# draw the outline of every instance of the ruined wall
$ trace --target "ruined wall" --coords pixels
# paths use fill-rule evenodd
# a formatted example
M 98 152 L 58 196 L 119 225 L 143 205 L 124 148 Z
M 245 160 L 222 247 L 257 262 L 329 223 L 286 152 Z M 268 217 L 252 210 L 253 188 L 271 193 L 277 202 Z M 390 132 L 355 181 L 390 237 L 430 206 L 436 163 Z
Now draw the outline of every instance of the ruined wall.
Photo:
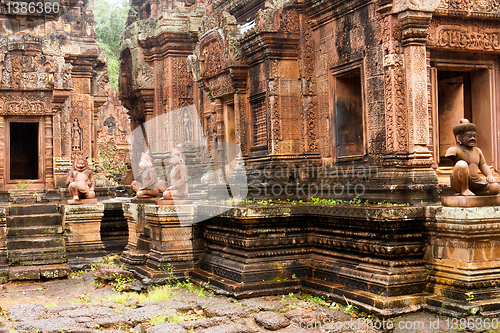
M 91 1 L 62 3 L 56 15 L 37 14 L 13 15 L 5 8 L 0 16 L 0 100 L 0 133 L 2 145 L 0 149 L 0 186 L 7 188 L 12 187 L 19 181 L 29 179 L 36 188 L 50 188 L 62 186 L 73 154 L 81 153 L 90 158 L 96 158 L 94 110 L 106 100 L 105 90 L 107 83 L 106 54 L 98 46 L 95 40 L 94 21 Z M 36 146 L 39 155 L 37 175 L 14 175 L 15 165 L 9 162 L 16 156 L 10 154 L 9 145 L 15 143 L 9 135 L 12 123 L 38 123 L 38 133 L 33 134 L 32 145 Z M 24 168 L 23 164 L 34 164 L 19 160 L 19 167 Z

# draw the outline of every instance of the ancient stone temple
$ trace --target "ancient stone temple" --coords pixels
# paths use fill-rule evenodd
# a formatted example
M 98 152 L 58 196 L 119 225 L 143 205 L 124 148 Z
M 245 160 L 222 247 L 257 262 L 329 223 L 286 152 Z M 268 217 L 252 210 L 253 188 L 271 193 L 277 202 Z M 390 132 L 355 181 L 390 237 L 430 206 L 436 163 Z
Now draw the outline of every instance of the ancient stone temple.
M 106 101 L 107 75 L 106 54 L 96 43 L 95 26 L 91 1 L 51 3 L 33 13 L 2 2 L 0 20 L 0 188 L 7 189 L 12 188 L 19 182 L 32 182 L 30 189 L 48 189 L 64 186 L 64 180 L 74 154 L 81 153 L 90 158 L 97 158 L 96 123 L 97 108 Z
M 239 143 L 251 171 L 269 168 L 315 166 L 297 177 L 275 171 L 269 179 L 257 171 L 254 181 L 272 187 L 273 183 L 314 182 L 319 189 L 317 196 L 331 197 L 333 184 L 340 183 L 363 184 L 364 197 L 408 201 L 435 201 L 434 186 L 437 182 L 435 169 L 445 174 L 449 162 L 443 157 L 447 147 L 453 144 L 452 127 L 461 117 L 469 118 L 485 131 L 478 138 L 478 145 L 486 147 L 485 156 L 489 165 L 497 170 L 500 155 L 496 137 L 499 106 L 496 85 L 498 81 L 498 25 L 495 20 L 499 10 L 493 1 L 454 2 L 450 1 L 413 2 L 405 0 L 364 2 L 308 1 L 241 2 L 220 1 L 207 4 L 205 17 L 199 29 L 199 38 L 194 55 L 190 57 L 191 70 L 199 87 L 203 89 L 196 101 L 208 138 L 216 135 L 218 140 Z M 377 172 L 367 172 L 370 166 L 377 166 Z M 296 196 L 304 195 L 297 191 L 290 190 Z
M 129 108 L 134 128 L 192 103 L 198 114 L 205 139 L 209 143 L 211 163 L 236 157 L 220 154 L 221 141 L 240 145 L 247 173 L 249 197 L 280 198 L 353 198 L 360 194 L 362 200 L 419 203 L 407 206 L 345 204 L 325 205 L 314 203 L 293 206 L 283 202 L 267 206 L 200 203 L 185 205 L 175 215 L 175 207 L 130 203 L 124 208 L 129 225 L 128 255 L 124 261 L 143 277 L 154 278 L 165 274 L 161 269 L 171 264 L 180 270 L 179 277 L 188 275 L 234 297 L 303 291 L 341 302 L 348 298 L 362 310 L 385 316 L 425 308 L 463 316 L 480 307 L 483 314 L 498 314 L 498 233 L 493 231 L 498 223 L 498 207 L 465 208 L 420 205 L 421 201 L 436 203 L 443 182 L 451 171 L 451 161 L 445 157 L 447 148 L 455 144 L 452 127 L 465 117 L 478 125 L 477 145 L 482 148 L 486 162 L 494 170 L 500 169 L 498 140 L 500 27 L 498 20 L 500 9 L 495 1 L 411 1 L 407 0 L 357 1 L 260 1 L 209 0 L 204 3 L 170 1 L 161 4 L 151 1 L 133 1 L 139 17 L 131 17 L 122 44 L 120 96 Z M 213 217 L 202 223 L 182 227 L 182 220 L 201 216 Z M 478 295 L 476 303 L 465 300 L 466 291 Z M 182 140 L 185 132 L 177 131 L 178 140 Z

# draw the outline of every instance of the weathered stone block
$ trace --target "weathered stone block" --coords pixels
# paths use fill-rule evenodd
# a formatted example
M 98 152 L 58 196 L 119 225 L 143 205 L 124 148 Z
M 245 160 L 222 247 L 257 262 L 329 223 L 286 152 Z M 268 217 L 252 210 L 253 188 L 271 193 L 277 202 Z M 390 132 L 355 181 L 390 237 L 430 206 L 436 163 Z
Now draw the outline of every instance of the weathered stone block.
M 20 266 L 16 267 L 10 267 L 9 270 L 9 279 L 12 280 L 19 280 L 36 279 L 40 279 L 40 267 L 38 266 Z
M 203 246 L 203 236 L 198 224 L 194 224 L 195 210 L 195 205 L 173 205 L 169 206 L 151 205 L 147 205 L 144 209 L 148 223 L 151 229 L 151 248 L 146 265 L 156 270 L 166 270 L 168 266 L 172 268 L 174 275 L 188 276 L 188 271 L 194 269 L 196 263 L 199 259 Z
M 500 310 L 500 306 L 496 305 L 500 299 L 500 285 L 498 278 L 500 271 L 500 207 L 496 207 L 479 207 L 469 208 L 447 207 L 438 208 L 435 217 L 435 221 L 428 222 L 429 238 L 427 250 L 428 261 L 427 266 L 431 271 L 427 290 L 438 297 L 443 296 L 452 300 L 448 305 L 442 304 L 445 308 L 458 304 L 466 303 L 467 293 L 473 292 L 474 301 L 479 301 L 483 309 L 494 310 Z M 457 307 L 459 314 L 464 313 Z
M 105 255 L 104 247 L 101 240 L 100 227 L 104 209 L 104 204 L 93 204 L 85 205 L 81 205 L 65 205 L 62 210 L 63 218 L 63 225 L 65 232 L 66 248 L 68 259 L 73 259 L 77 257 L 82 258 L 93 258 Z

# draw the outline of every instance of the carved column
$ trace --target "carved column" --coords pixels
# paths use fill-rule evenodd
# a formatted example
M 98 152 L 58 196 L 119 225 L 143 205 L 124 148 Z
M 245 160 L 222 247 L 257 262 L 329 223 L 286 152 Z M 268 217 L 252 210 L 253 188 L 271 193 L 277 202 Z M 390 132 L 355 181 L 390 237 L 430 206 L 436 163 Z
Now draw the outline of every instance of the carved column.
M 5 173 L 4 175 L 5 169 L 5 157 L 4 159 L 5 153 L 5 138 L 4 133 L 5 133 L 4 129 L 5 125 L 5 121 L 4 116 L 0 116 L 0 184 L 5 184 Z
M 244 99 L 245 95 L 240 92 L 236 92 L 234 95 L 234 107 L 235 121 L 236 127 L 235 125 L 236 137 L 236 144 L 240 145 L 242 152 L 246 151 L 246 126 L 245 115 L 246 111 Z
M 223 171 L 226 169 L 224 168 L 225 162 L 225 155 L 226 145 L 224 144 L 225 140 L 224 131 L 224 118 L 223 111 L 224 113 L 222 101 L 219 97 L 215 101 L 214 105 L 216 117 L 217 144 L 217 169 Z M 217 179 L 221 183 L 225 183 L 225 179 Z M 224 174 L 222 173 L 218 173 L 218 177 Z
M 384 77 L 384 88 L 386 139 L 386 155 L 383 162 L 383 167 L 378 174 L 378 180 L 383 188 L 391 185 L 391 191 L 385 191 L 384 195 L 388 192 L 388 200 L 398 202 L 418 202 L 422 200 L 430 201 L 437 200 L 437 196 L 434 185 L 438 183 L 435 171 L 431 168 L 432 162 L 432 156 L 427 146 L 429 141 L 428 94 L 426 49 L 427 27 L 431 20 L 434 3 L 424 3 L 419 6 L 405 0 L 397 0 L 392 3 L 384 0 L 379 3 L 378 12 L 381 16 Z M 381 190 L 374 187 L 375 193 Z M 394 184 L 400 184 L 394 189 Z
M 7 237 L 6 222 L 6 208 L 0 208 L 0 281 L 8 278 L 7 252 L 6 237 Z
M 402 26 L 402 39 L 406 85 L 406 105 L 408 112 L 408 151 L 411 157 L 416 160 L 409 164 L 426 165 L 431 165 L 431 155 L 427 147 L 429 139 L 428 102 L 427 83 L 426 48 L 427 28 L 431 18 L 431 13 L 417 11 L 407 10 L 398 14 L 398 18 Z
M 383 64 L 384 68 L 384 88 L 386 128 L 386 142 L 387 152 L 391 153 L 408 150 L 408 135 L 406 95 L 404 64 L 404 58 L 402 53 L 401 38 L 401 26 L 395 16 L 389 15 L 384 17 L 382 23 L 383 31 L 382 36 L 383 44 L 384 60 Z
M 54 155 L 53 152 L 53 127 L 52 116 L 44 116 L 45 146 L 45 177 L 44 182 L 45 180 L 45 186 L 49 188 L 54 188 L 53 160 Z

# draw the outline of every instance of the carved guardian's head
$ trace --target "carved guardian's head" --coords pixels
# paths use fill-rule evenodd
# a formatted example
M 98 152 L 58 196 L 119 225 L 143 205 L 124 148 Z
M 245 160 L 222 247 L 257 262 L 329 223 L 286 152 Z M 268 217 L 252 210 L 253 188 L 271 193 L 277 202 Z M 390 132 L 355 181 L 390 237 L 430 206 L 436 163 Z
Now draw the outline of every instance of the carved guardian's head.
M 142 153 L 141 158 L 139 163 L 139 167 L 142 169 L 145 169 L 152 168 L 154 164 L 153 158 L 151 157 L 150 152 L 148 149 L 146 152 Z
M 89 169 L 88 164 L 87 158 L 83 155 L 81 154 L 77 154 L 74 159 L 73 162 L 73 166 L 72 164 L 73 169 L 77 171 L 82 172 L 88 169 Z
M 453 127 L 453 131 L 455 138 L 457 144 L 469 147 L 474 147 L 476 144 L 476 132 L 477 128 L 475 124 L 470 123 L 468 119 L 461 119 L 459 123 Z

